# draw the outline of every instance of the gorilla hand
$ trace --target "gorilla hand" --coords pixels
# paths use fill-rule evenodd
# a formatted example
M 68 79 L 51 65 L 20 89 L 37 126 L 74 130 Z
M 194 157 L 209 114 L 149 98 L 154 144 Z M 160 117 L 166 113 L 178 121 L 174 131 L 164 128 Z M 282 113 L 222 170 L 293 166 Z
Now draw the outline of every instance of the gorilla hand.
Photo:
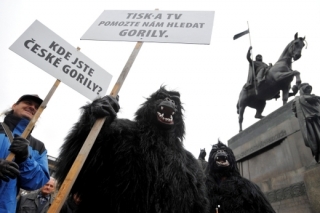
M 92 115 L 97 118 L 101 118 L 103 117 L 110 116 L 111 118 L 115 118 L 120 108 L 120 106 L 118 102 L 119 98 L 119 96 L 115 97 L 108 95 L 101 98 L 97 99 L 93 101 L 90 108 L 91 112 Z

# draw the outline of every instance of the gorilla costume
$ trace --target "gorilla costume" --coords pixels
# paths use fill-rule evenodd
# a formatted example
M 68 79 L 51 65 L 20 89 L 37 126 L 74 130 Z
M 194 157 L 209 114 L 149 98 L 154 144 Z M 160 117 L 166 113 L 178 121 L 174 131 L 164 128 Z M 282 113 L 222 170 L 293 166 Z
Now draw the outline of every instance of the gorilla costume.
M 206 171 L 207 178 L 206 182 L 210 204 L 210 212 L 215 212 L 215 210 L 219 204 L 218 212 L 221 213 L 276 213 L 275 212 L 263 193 L 257 185 L 240 175 L 237 165 L 235 157 L 231 149 L 219 141 L 218 143 L 212 146 L 208 161 L 208 165 Z
M 193 155 L 184 149 L 182 141 L 184 137 L 185 131 L 180 94 L 176 91 L 167 91 L 163 85 L 159 90 L 147 98 L 135 114 L 134 121 L 116 118 L 116 113 L 119 109 L 118 101 L 109 95 L 95 100 L 90 104 L 82 107 L 83 111 L 79 121 L 75 124 L 62 145 L 58 160 L 56 176 L 58 183 L 62 183 L 84 142 L 96 118 L 107 116 L 106 120 L 79 175 L 76 180 L 71 192 L 80 194 L 82 199 L 79 208 L 81 212 L 87 212 L 134 213 L 207 213 L 209 208 L 209 202 L 207 198 L 204 173 Z

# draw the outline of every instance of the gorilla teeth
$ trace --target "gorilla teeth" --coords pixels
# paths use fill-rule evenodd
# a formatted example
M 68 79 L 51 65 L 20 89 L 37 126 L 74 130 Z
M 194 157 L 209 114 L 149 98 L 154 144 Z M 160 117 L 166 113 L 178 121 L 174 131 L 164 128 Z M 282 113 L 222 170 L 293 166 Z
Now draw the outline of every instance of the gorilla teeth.
M 170 117 L 171 118 L 166 118 L 164 117 L 164 113 L 161 114 L 160 112 L 157 112 L 159 118 L 163 121 L 171 123 L 173 120 L 172 114 Z
M 157 115 L 158 119 L 161 123 L 170 124 L 170 125 L 174 124 L 174 122 L 173 115 L 175 114 L 175 110 L 172 106 L 164 105 L 160 105 L 158 108 Z
M 229 160 L 227 160 L 222 162 L 220 161 L 216 161 L 217 165 L 222 166 L 228 166 L 231 164 L 227 161 Z

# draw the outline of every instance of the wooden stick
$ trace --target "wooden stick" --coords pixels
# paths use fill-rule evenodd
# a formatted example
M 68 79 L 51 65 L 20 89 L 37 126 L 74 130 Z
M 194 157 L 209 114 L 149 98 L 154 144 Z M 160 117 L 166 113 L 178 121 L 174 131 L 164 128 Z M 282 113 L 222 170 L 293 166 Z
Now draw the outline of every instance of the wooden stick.
M 76 179 L 81 170 L 82 167 L 98 135 L 106 118 L 97 119 L 92 128 L 81 149 L 71 168 L 68 173 L 57 194 L 51 206 L 48 211 L 48 213 L 53 213 L 60 212 L 62 206 L 67 198 Z M 117 96 L 128 73 L 136 57 L 139 52 L 143 42 L 137 42 L 137 43 L 128 60 L 119 77 L 110 94 L 111 96 L 115 97 Z
M 45 108 L 46 108 L 47 104 L 58 86 L 59 85 L 61 81 L 57 79 L 46 97 L 41 104 L 33 117 L 30 121 L 26 128 L 22 134 L 21 137 L 23 138 L 27 138 L 28 134 L 29 135 L 38 119 Z M 6 160 L 11 161 L 12 161 L 15 156 L 14 153 L 10 152 L 6 159 Z

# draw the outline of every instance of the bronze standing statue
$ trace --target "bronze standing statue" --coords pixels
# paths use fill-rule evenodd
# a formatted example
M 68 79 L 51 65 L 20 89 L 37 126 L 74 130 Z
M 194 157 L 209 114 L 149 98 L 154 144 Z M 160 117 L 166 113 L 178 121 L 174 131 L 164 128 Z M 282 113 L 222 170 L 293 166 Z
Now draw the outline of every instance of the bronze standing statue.
M 208 164 L 209 163 L 205 160 L 206 154 L 206 153 L 205 149 L 200 149 L 200 153 L 198 159 L 198 161 L 200 165 L 203 169 L 205 171 Z
M 312 86 L 307 83 L 304 83 L 299 86 L 300 95 L 293 100 L 292 109 L 299 121 L 301 131 L 306 146 L 310 148 L 315 159 L 317 163 L 319 163 L 320 153 L 320 97 L 313 94 L 311 94 Z
M 293 78 L 296 77 L 296 85 L 299 85 L 301 83 L 300 74 L 298 71 L 293 71 L 291 67 L 292 63 L 292 59 L 297 61 L 301 56 L 302 49 L 305 45 L 304 42 L 305 38 L 298 37 L 298 33 L 295 33 L 294 40 L 289 43 L 284 50 L 279 59 L 274 65 L 267 68 L 266 72 L 264 72 L 263 81 L 257 86 L 257 95 L 254 87 L 247 89 L 242 87 L 237 105 L 237 112 L 239 115 L 239 121 L 240 131 L 242 131 L 243 114 L 247 106 L 256 109 L 256 113 L 255 117 L 260 119 L 264 117 L 262 114 L 266 104 L 266 101 L 274 98 L 278 98 L 280 90 L 282 91 L 282 95 L 283 105 L 287 103 L 289 96 L 294 96 L 297 92 L 289 93 L 289 92 Z M 262 72 L 262 70 L 258 72 Z

